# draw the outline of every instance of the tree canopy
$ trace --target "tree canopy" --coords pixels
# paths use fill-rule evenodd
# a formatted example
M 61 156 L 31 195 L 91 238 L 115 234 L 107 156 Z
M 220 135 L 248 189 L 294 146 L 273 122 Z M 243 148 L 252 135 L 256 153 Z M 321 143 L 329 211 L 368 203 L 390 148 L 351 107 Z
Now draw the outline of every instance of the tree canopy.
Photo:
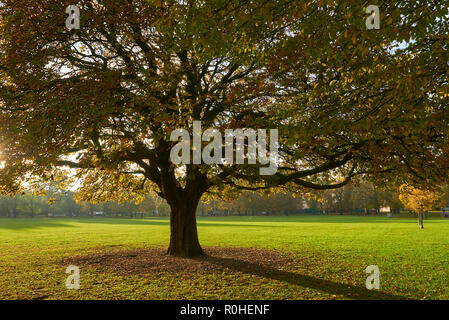
M 428 211 L 434 208 L 437 204 L 444 205 L 446 199 L 442 199 L 442 191 L 419 189 L 409 185 L 405 184 L 400 187 L 399 192 L 399 197 L 401 201 L 407 209 L 417 212 L 421 212 Z

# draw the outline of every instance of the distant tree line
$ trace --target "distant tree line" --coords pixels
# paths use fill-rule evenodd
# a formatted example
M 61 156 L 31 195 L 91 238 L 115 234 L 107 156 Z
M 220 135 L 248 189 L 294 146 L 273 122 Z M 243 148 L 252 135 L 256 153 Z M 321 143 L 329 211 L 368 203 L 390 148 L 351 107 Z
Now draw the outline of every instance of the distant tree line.
M 335 190 L 327 190 L 307 196 L 298 197 L 289 192 L 283 193 L 275 193 L 265 196 L 255 193 L 250 193 L 242 194 L 236 199 L 232 201 L 212 201 L 209 203 L 200 203 L 198 215 L 279 215 L 302 214 L 356 214 L 369 215 L 385 213 L 393 213 L 397 214 L 404 210 L 409 210 L 400 199 L 399 194 L 399 190 L 387 190 L 376 188 L 373 184 L 367 183 L 361 183 L 357 184 L 350 184 Z M 443 199 L 434 204 L 433 209 L 438 210 L 448 206 L 449 191 L 446 187 L 444 193 L 439 196 Z
M 112 201 L 98 204 L 86 201 L 76 201 L 74 192 L 48 188 L 45 195 L 36 195 L 30 192 L 26 192 L 12 197 L 6 196 L 0 197 L 0 217 L 27 217 L 44 216 L 48 217 L 67 216 L 82 216 L 91 217 L 98 216 L 121 217 L 142 217 L 150 215 L 167 214 L 169 211 L 167 205 L 163 203 L 160 199 L 153 199 L 150 197 L 145 198 L 143 202 L 137 204 L 132 202 L 126 202 L 120 203 L 117 201 Z
M 378 214 L 387 212 L 398 213 L 405 207 L 399 198 L 399 192 L 395 190 L 386 191 L 378 189 L 374 185 L 366 183 L 355 185 L 348 185 L 342 188 L 334 190 L 326 190 L 319 193 L 299 197 L 290 192 L 271 193 L 267 195 L 251 192 L 240 194 L 237 198 L 226 201 L 220 200 L 202 201 L 197 210 L 197 216 L 218 216 L 237 215 L 244 216 L 267 215 L 320 214 Z M 45 195 L 34 195 L 30 191 L 13 197 L 0 197 L 0 217 L 27 217 L 44 216 L 49 217 L 68 216 L 93 217 L 97 216 L 142 218 L 149 216 L 169 216 L 170 209 L 167 203 L 161 198 L 148 196 L 141 203 L 111 201 L 103 203 L 94 203 L 86 201 L 77 201 L 74 192 L 52 188 L 48 188 Z
M 399 212 L 403 207 L 399 199 L 398 193 L 394 190 L 388 191 L 381 190 L 368 183 L 364 183 L 356 185 L 348 185 L 342 188 L 334 190 L 327 190 L 306 196 L 298 197 L 289 192 L 283 193 L 276 193 L 265 196 L 255 193 L 249 193 L 240 195 L 237 199 L 229 202 L 217 201 L 211 201 L 209 204 L 201 203 L 199 207 L 199 215 L 258 215 L 262 214 L 267 215 L 277 215 L 302 214 L 306 213 L 315 214 L 379 214 L 383 211 L 394 212 Z

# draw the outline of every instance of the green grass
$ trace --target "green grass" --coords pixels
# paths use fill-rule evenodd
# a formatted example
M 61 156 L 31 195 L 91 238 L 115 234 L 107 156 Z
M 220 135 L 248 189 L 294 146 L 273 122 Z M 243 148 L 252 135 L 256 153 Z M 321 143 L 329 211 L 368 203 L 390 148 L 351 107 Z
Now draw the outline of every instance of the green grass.
M 346 299 L 351 298 L 374 299 L 378 298 L 399 299 L 449 299 L 449 220 L 439 219 L 425 220 L 425 229 L 420 231 L 414 218 L 397 218 L 332 216 L 326 217 L 303 216 L 299 217 L 228 217 L 200 218 L 198 222 L 200 241 L 204 247 L 246 247 L 275 250 L 295 259 L 296 264 L 287 270 L 282 265 L 275 270 L 247 272 L 212 273 L 176 274 L 124 274 L 91 268 L 81 268 L 81 290 L 67 290 L 64 284 L 67 276 L 62 259 L 106 251 L 122 251 L 144 248 L 166 248 L 169 240 L 169 220 L 161 218 L 154 218 L 141 220 L 121 219 L 0 219 L 0 299 Z M 381 292 L 364 290 L 366 277 L 365 268 L 370 265 L 378 265 L 381 273 Z

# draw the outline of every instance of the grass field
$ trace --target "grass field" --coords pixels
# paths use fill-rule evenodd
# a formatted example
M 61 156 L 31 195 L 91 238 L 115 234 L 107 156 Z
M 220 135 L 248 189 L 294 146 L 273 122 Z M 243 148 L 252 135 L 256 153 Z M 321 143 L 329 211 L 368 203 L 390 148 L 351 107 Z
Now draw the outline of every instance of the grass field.
M 425 229 L 420 231 L 414 218 L 353 217 L 341 216 L 332 217 L 302 216 L 298 217 L 228 217 L 200 218 L 198 222 L 200 241 L 213 257 L 206 261 L 175 258 L 165 259 L 160 257 L 169 240 L 169 219 L 155 218 L 141 220 L 121 219 L 0 219 L 0 299 L 449 299 L 449 220 L 437 219 L 425 220 Z M 69 263 L 79 266 L 81 273 L 81 290 L 67 290 L 65 286 L 65 270 Z M 365 268 L 370 265 L 378 265 L 381 274 L 379 291 L 368 291 L 365 287 Z

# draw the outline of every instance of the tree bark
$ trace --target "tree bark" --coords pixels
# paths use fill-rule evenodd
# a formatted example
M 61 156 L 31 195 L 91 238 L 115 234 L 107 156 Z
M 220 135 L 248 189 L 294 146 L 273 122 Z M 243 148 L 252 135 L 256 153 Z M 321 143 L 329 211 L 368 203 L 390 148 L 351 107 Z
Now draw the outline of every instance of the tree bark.
M 183 202 L 177 201 L 170 204 L 171 209 L 170 220 L 171 231 L 170 242 L 167 254 L 174 256 L 189 257 L 194 257 L 203 256 L 204 254 L 199 242 L 197 230 L 196 215 L 196 211 L 199 201 L 195 199 L 185 199 Z
M 418 223 L 420 228 L 423 229 L 424 229 L 423 222 L 423 212 L 419 212 L 418 215 Z

